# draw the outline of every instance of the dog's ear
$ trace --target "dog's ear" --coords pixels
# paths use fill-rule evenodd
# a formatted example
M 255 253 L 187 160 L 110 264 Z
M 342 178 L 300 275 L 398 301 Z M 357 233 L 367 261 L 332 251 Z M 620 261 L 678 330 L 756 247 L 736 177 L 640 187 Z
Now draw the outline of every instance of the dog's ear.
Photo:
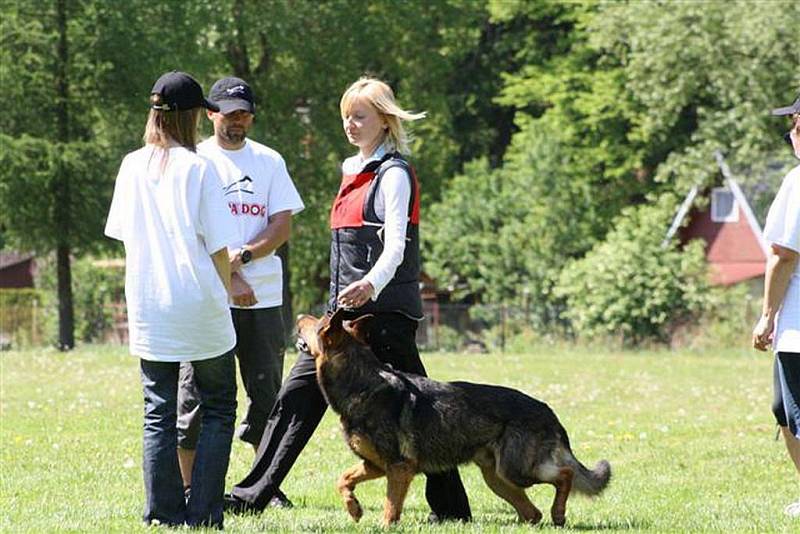
M 368 345 L 369 323 L 374 319 L 374 315 L 368 314 L 349 321 L 344 321 L 342 325 L 345 331 L 352 336 L 355 340 L 364 345 Z
M 345 313 L 342 308 L 337 308 L 337 310 L 331 314 L 326 315 L 321 321 L 319 329 L 319 336 L 322 341 L 324 346 L 330 347 L 338 344 L 339 340 L 343 335 L 343 320 Z
M 324 320 L 324 324 L 322 328 L 323 331 L 333 331 L 341 329 L 345 313 L 342 308 L 337 308 L 332 314 L 330 313 L 325 316 Z

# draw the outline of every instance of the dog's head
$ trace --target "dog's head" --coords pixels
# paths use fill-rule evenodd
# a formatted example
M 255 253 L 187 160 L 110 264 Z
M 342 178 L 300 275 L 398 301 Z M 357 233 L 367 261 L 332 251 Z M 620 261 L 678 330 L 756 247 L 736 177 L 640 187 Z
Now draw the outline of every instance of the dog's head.
M 368 333 L 367 324 L 372 319 L 373 315 L 365 315 L 352 320 L 344 320 L 344 311 L 340 309 L 332 314 L 327 314 L 321 318 L 308 315 L 299 315 L 296 322 L 299 340 L 313 357 L 317 359 L 335 353 L 342 352 L 355 342 L 366 346 Z

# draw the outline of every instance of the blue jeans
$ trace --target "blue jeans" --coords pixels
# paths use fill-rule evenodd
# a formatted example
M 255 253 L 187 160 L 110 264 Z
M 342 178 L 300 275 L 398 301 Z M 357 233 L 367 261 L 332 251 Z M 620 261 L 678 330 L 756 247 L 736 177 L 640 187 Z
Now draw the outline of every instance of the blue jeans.
M 188 503 L 185 499 L 177 454 L 177 399 L 179 363 L 139 360 L 144 397 L 143 469 L 146 501 L 143 519 L 148 525 L 156 519 L 160 524 L 223 527 L 223 496 L 236 415 L 236 383 L 233 350 L 216 358 L 191 362 L 200 396 L 202 423 L 192 475 L 192 490 Z

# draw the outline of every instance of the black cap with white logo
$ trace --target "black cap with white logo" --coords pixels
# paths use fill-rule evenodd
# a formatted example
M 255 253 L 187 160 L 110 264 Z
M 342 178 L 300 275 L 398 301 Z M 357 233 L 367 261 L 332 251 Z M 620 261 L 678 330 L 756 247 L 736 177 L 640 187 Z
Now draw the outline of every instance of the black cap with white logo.
M 220 112 L 225 114 L 240 110 L 255 114 L 255 104 L 252 90 L 248 84 L 242 79 L 235 77 L 226 77 L 215 82 L 210 91 L 209 98 L 212 102 L 218 106 Z
M 218 111 L 218 107 L 204 98 L 202 89 L 196 80 L 186 73 L 178 71 L 171 71 L 161 76 L 155 83 L 150 93 L 161 95 L 161 103 L 151 104 L 152 109 L 164 111 L 183 111 L 201 107 L 214 111 Z
M 800 114 L 800 94 L 797 98 L 792 105 L 775 109 L 772 110 L 772 115 L 781 116 L 797 114 Z

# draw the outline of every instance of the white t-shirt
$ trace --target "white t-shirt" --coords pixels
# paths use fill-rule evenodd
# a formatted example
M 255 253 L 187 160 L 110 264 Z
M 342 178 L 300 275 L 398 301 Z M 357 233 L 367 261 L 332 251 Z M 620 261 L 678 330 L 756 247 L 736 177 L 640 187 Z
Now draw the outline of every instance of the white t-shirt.
M 371 300 L 376 300 L 394 276 L 404 257 L 408 219 L 408 207 L 411 196 L 411 182 L 407 172 L 401 167 L 395 166 L 388 169 L 382 177 L 375 199 L 375 215 L 384 222 L 384 249 L 373 267 L 364 277 L 375 289 Z M 347 158 L 342 165 L 342 174 L 349 175 L 360 173 L 369 162 L 381 159 L 387 152 L 386 145 L 380 145 L 369 158 L 363 159 L 358 155 Z
M 294 215 L 303 209 L 304 205 L 289 175 L 284 160 L 277 151 L 246 138 L 244 147 L 234 151 L 223 149 L 212 136 L 198 145 L 198 152 L 213 161 L 222 180 L 224 197 L 229 208 L 226 218 L 233 220 L 238 231 L 236 240 L 231 248 L 238 248 L 252 240 L 268 226 L 268 218 L 276 213 L 290 210 Z M 282 305 L 282 260 L 273 253 L 266 256 L 254 259 L 241 267 L 240 273 L 253 290 L 258 303 L 248 309 L 257 308 L 276 307 Z
M 169 362 L 200 360 L 220 356 L 233 348 L 236 341 L 228 304 L 227 294 L 209 255 L 236 241 L 236 231 L 227 214 L 228 209 L 221 194 L 221 182 L 213 166 L 204 158 L 182 147 L 169 148 L 166 166 L 162 169 L 162 150 L 149 145 L 127 155 L 121 164 L 105 229 L 106 235 L 124 242 L 126 254 L 126 273 L 125 292 L 128 314 L 130 353 L 144 359 Z
M 786 175 L 768 213 L 764 231 L 765 238 L 769 243 L 781 246 L 800 253 L 800 165 Z M 773 345 L 776 352 L 791 352 L 800 353 L 800 262 L 792 275 L 787 291 L 777 318 Z

